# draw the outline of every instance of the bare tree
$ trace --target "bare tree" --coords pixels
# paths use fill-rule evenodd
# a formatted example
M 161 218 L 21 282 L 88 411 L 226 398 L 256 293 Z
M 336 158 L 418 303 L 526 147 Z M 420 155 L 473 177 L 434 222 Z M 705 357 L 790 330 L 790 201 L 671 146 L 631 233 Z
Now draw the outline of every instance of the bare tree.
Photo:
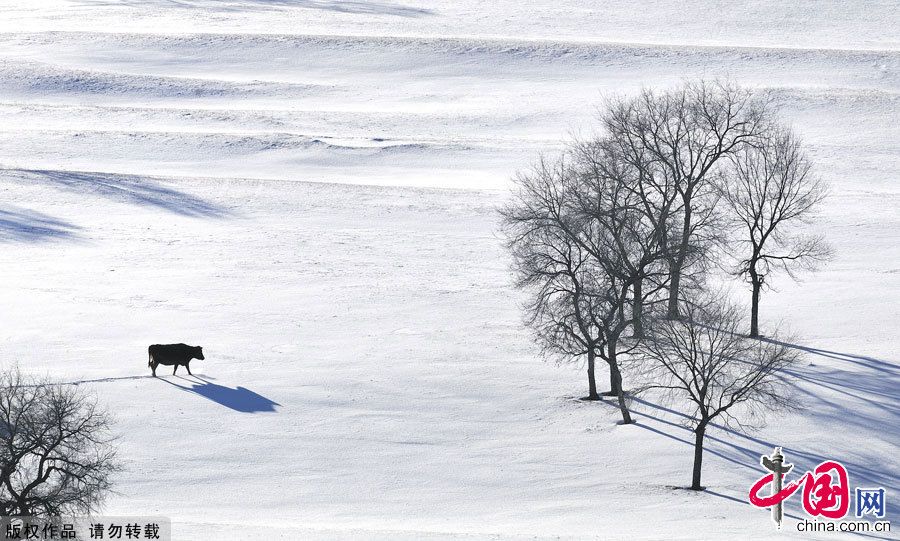
M 632 283 L 622 254 L 617 253 L 616 232 L 609 228 L 610 224 L 624 223 L 611 217 L 621 211 L 605 206 L 610 201 L 603 196 L 600 203 L 609 216 L 600 217 L 585 199 L 599 194 L 590 190 L 591 177 L 565 156 L 556 162 L 541 161 L 531 174 L 519 175 L 516 180 L 518 190 L 512 202 L 502 211 L 503 221 L 518 278 L 518 285 L 533 293 L 527 308 L 526 322 L 533 330 L 545 353 L 569 358 L 587 356 L 590 399 L 599 399 L 594 378 L 596 357 L 606 362 L 610 372 L 610 395 L 617 396 L 624 423 L 632 422 L 624 396 L 619 357 L 635 346 L 623 336 L 633 320 L 627 310 Z
M 576 225 L 567 213 L 565 197 L 569 189 L 572 172 L 564 158 L 552 162 L 542 159 L 529 174 L 519 174 L 516 180 L 518 190 L 513 201 L 501 211 L 509 248 L 514 258 L 518 287 L 530 289 L 533 293 L 526 307 L 526 322 L 533 331 L 545 357 L 579 358 L 583 356 L 587 357 L 588 400 L 599 400 L 595 375 L 596 354 L 603 341 L 603 332 L 594 319 L 596 299 L 587 254 L 576 237 Z
M 679 404 L 689 403 L 688 423 L 695 435 L 694 456 L 691 489 L 702 490 L 701 479 L 704 439 L 707 429 L 717 418 L 726 426 L 736 430 L 751 428 L 761 421 L 766 412 L 784 407 L 791 403 L 790 388 L 780 379 L 782 370 L 796 362 L 801 352 L 783 343 L 751 340 L 738 333 L 742 320 L 736 307 L 705 300 L 701 303 L 684 302 L 684 317 L 677 320 L 661 318 L 652 321 L 648 337 L 641 345 L 641 355 L 647 361 L 644 365 L 650 383 L 643 389 L 660 389 L 664 398 Z
M 642 323 L 645 306 L 648 302 L 656 302 L 658 293 L 666 288 L 668 275 L 664 267 L 667 243 L 660 231 L 661 226 L 656 213 L 648 211 L 649 200 L 641 192 L 643 170 L 624 155 L 618 142 L 609 138 L 596 138 L 573 145 L 581 180 L 578 191 L 574 194 L 580 214 L 589 218 L 593 229 L 587 237 L 592 246 L 591 251 L 607 273 L 614 275 L 631 287 L 630 319 L 622 318 L 633 330 L 633 338 L 640 339 L 643 335 Z
M 109 433 L 110 419 L 93 401 L 73 387 L 54 385 L 26 378 L 16 370 L 0 373 L 0 515 L 15 515 L 48 517 L 71 513 L 96 511 L 110 487 L 110 476 L 119 469 Z
M 758 321 L 760 294 L 768 276 L 774 271 L 783 270 L 793 278 L 795 269 L 815 270 L 817 264 L 830 257 L 830 249 L 822 236 L 793 234 L 794 230 L 805 223 L 825 195 L 825 189 L 820 180 L 813 175 L 811 165 L 803 152 L 800 140 L 787 129 L 777 128 L 758 145 L 746 148 L 732 157 L 733 170 L 723 191 L 724 197 L 730 207 L 731 217 L 738 225 L 738 239 L 741 252 L 737 274 L 748 279 L 752 288 L 750 338 L 759 336 Z
M 714 222 L 717 197 L 716 182 L 721 173 L 723 159 L 758 139 L 764 128 L 767 116 L 767 104 L 748 91 L 729 83 L 701 81 L 687 83 L 675 90 L 658 93 L 646 89 L 636 98 L 611 102 L 599 117 L 607 133 L 620 147 L 623 155 L 640 173 L 640 182 L 635 185 L 646 202 L 645 209 L 657 225 L 659 236 L 666 238 L 669 271 L 667 317 L 679 317 L 678 302 L 685 270 L 703 258 L 706 241 L 717 238 Z

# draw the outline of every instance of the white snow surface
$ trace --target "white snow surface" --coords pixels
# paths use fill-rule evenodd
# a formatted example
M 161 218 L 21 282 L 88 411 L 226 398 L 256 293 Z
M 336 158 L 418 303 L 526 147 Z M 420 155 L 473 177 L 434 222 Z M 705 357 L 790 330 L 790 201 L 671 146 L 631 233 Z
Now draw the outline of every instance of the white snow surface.
M 517 2 L 349 0 L 2 0 L 0 12 L 0 364 L 82 387 L 114 413 L 124 469 L 104 510 L 108 515 L 170 515 L 177 539 L 538 539 L 744 539 L 802 537 L 792 526 L 803 514 L 797 497 L 789 500 L 785 530 L 777 534 L 767 512 L 746 504 L 748 488 L 762 474 L 758 458 L 779 444 L 800 472 L 830 458 L 849 466 L 851 486 L 885 486 L 892 520 L 900 493 L 900 184 L 900 9 L 895 1 L 592 2 L 584 0 Z M 804 140 L 831 192 L 816 225 L 834 245 L 836 260 L 797 284 L 783 276 L 762 299 L 765 327 L 782 326 L 808 354 L 790 376 L 805 405 L 747 436 L 713 428 L 705 456 L 703 494 L 673 489 L 689 484 L 692 436 L 677 413 L 650 402 L 635 402 L 637 425 L 621 426 L 613 404 L 578 402 L 586 387 L 582 365 L 543 363 L 521 322 L 521 294 L 513 288 L 496 216 L 514 173 L 573 134 L 591 134 L 594 113 L 607 97 L 699 77 L 724 77 L 771 94 Z M 203 346 L 207 360 L 193 362 L 195 375 L 149 377 L 146 345 L 181 341 Z M 734 284 L 735 299 L 748 300 L 743 284 Z

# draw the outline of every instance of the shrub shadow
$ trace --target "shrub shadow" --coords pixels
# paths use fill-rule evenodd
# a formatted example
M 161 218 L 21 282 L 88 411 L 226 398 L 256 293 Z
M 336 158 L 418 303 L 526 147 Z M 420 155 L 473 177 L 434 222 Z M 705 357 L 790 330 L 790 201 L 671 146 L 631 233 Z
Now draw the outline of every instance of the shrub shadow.
M 166 211 L 185 216 L 212 218 L 222 218 L 232 214 L 228 209 L 195 196 L 163 185 L 146 176 L 93 172 L 84 172 L 60 170 L 6 170 L 18 174 L 21 180 L 32 184 L 39 183 L 83 194 L 94 194 L 113 200 L 132 204 L 155 207 Z
M 9 242 L 21 242 L 30 243 L 60 240 L 71 240 L 78 237 L 77 231 L 81 228 L 68 222 L 29 209 L 16 209 L 8 208 L 0 208 L 0 243 Z

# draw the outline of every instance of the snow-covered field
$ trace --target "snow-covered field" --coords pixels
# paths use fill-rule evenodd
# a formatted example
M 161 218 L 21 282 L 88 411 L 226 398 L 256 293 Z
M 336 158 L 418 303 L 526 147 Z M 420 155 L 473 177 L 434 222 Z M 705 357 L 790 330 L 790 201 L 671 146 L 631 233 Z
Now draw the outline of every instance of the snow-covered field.
M 775 538 L 768 512 L 745 503 L 749 485 L 762 475 L 758 457 L 780 444 L 799 470 L 833 458 L 848 465 L 852 486 L 885 486 L 891 520 L 900 497 L 900 65 L 900 9 L 895 2 L 662 2 L 437 2 L 292 0 L 0 0 L 0 362 L 89 389 L 115 414 L 125 468 L 104 512 L 171 516 L 177 540 L 223 539 L 236 533 L 261 539 Z M 581 366 L 542 363 L 521 324 L 520 295 L 512 286 L 495 219 L 514 172 L 573 133 L 591 133 L 593 113 L 606 96 L 698 77 L 725 77 L 772 94 L 803 139 L 831 190 L 819 223 L 838 255 L 826 269 L 796 284 L 784 278 L 763 300 L 763 320 L 789 328 L 810 351 L 792 377 L 806 405 L 749 437 L 713 430 L 705 459 L 705 494 L 671 489 L 688 483 L 692 440 L 676 414 L 649 403 L 636 403 L 638 425 L 620 426 L 612 404 L 578 402 L 586 387 Z M 196 376 L 148 377 L 146 345 L 182 341 L 204 347 L 207 361 L 194 361 Z M 783 536 L 801 537 L 792 526 L 803 513 L 794 497 Z

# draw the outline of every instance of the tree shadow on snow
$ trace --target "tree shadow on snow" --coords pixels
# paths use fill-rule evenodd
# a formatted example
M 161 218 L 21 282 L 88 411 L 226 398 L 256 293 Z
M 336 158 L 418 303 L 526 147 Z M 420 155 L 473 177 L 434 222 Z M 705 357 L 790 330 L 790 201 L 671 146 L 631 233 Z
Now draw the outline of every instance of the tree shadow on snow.
M 843 353 L 763 338 L 768 341 L 801 350 L 811 355 L 795 367 L 784 371 L 788 382 L 797 392 L 805 412 L 825 431 L 849 425 L 866 430 L 877 430 L 877 437 L 889 441 L 900 439 L 900 365 L 872 357 Z M 898 493 L 900 474 L 877 456 L 866 456 L 867 442 L 860 440 L 854 457 L 828 455 L 827 448 L 824 455 L 783 445 L 779 442 L 768 441 L 713 422 L 714 431 L 707 432 L 704 453 L 718 457 L 737 466 L 749 469 L 761 476 L 766 473 L 759 464 L 761 455 L 770 453 L 775 446 L 781 446 L 790 463 L 794 463 L 797 476 L 827 460 L 837 460 L 848 468 L 851 486 L 882 487 L 894 494 Z M 638 398 L 631 399 L 642 407 L 634 408 L 638 427 L 693 447 L 693 433 L 683 422 L 691 418 L 687 414 Z M 750 502 L 707 489 L 707 494 L 746 505 Z M 830 400 L 823 390 L 847 398 L 839 403 Z M 887 538 L 860 532 L 851 532 L 863 537 L 882 539 Z M 658 423 L 674 430 L 651 426 L 640 418 Z M 829 359 L 827 366 L 814 362 L 816 356 Z M 788 517 L 798 520 L 806 520 L 798 515 L 786 513 Z M 843 369 L 835 360 L 853 365 Z
M 140 7 L 154 4 L 158 7 L 183 8 L 201 8 L 229 12 L 252 11 L 270 11 L 290 8 L 313 9 L 355 14 L 400 16 L 410 18 L 434 15 L 434 11 L 426 8 L 412 7 L 390 2 L 351 0 L 77 0 L 83 4 L 99 6 L 113 6 Z
M 852 363 L 874 370 L 890 374 L 895 377 L 900 373 L 900 367 L 892 363 L 871 357 L 837 352 L 796 344 L 789 343 L 767 338 L 760 338 L 764 341 L 789 347 L 805 351 L 809 353 Z
M 827 460 L 838 460 L 848 468 L 854 484 L 883 486 L 894 493 L 898 490 L 895 475 L 888 471 L 881 469 L 878 464 L 869 465 L 843 457 L 827 456 L 783 445 L 779 442 L 769 441 L 744 433 L 738 432 L 720 424 L 712 423 L 713 431 L 708 431 L 705 436 L 706 444 L 703 454 L 711 454 L 739 466 L 761 472 L 760 476 L 765 473 L 759 464 L 761 455 L 771 453 L 775 446 L 781 447 L 788 461 L 796 464 L 795 471 L 801 472 L 812 469 L 818 464 Z M 640 422 L 636 424 L 642 428 L 693 447 L 693 432 L 683 424 L 651 414 L 645 410 L 635 410 L 637 416 L 652 420 L 678 430 L 674 433 L 669 433 Z M 689 416 L 675 410 L 637 398 L 631 400 L 648 408 L 669 414 L 687 420 Z M 727 438 L 716 435 L 715 430 L 728 434 Z M 709 443 L 717 444 L 718 448 L 710 447 Z
M 192 392 L 235 411 L 246 413 L 253 413 L 276 412 L 275 408 L 281 405 L 255 392 L 240 386 L 231 388 L 213 383 L 202 377 L 197 375 L 185 377 L 174 376 L 191 384 L 190 386 L 181 385 L 163 377 L 159 379 L 165 382 L 187 392 Z M 195 379 L 187 379 L 191 377 Z
M 212 218 L 221 218 L 232 214 L 228 209 L 195 196 L 163 185 L 149 177 L 144 176 L 94 172 L 84 172 L 60 170 L 6 170 L 13 173 L 22 180 L 32 184 L 40 183 L 84 194 L 94 194 L 113 200 L 132 204 L 155 207 L 166 211 L 185 216 Z
M 881 424 L 893 427 L 900 426 L 900 365 L 866 356 L 853 355 L 771 340 L 763 339 L 770 342 L 801 350 L 812 355 L 819 356 L 844 362 L 854 365 L 854 371 L 812 363 L 783 371 L 795 381 L 789 381 L 800 393 L 806 396 L 804 401 L 815 408 L 820 416 L 830 413 L 834 421 L 854 422 L 866 427 Z M 818 388 L 824 388 L 878 410 L 878 417 L 854 414 L 848 415 L 844 405 L 835 404 L 827 399 L 797 384 L 797 382 L 806 382 Z
M 9 242 L 19 242 L 30 243 L 60 240 L 70 240 L 78 237 L 77 232 L 80 228 L 68 222 L 28 209 L 16 209 L 8 208 L 0 208 L 0 243 Z
M 796 465 L 792 473 L 798 476 L 827 460 L 837 460 L 849 469 L 851 495 L 854 486 L 875 487 L 883 487 L 891 493 L 897 494 L 896 477 L 894 473 L 874 467 L 844 457 L 824 456 L 762 439 L 713 423 L 712 427 L 728 434 L 730 438 L 726 439 L 708 431 L 705 437 L 704 455 L 712 455 L 743 468 L 756 472 L 759 478 L 767 473 L 760 464 L 761 455 L 771 453 L 775 446 L 780 446 L 787 457 L 787 461 Z M 692 449 L 694 445 L 693 432 L 683 424 L 656 416 L 644 411 L 635 409 L 636 426 L 684 444 Z M 685 420 L 689 419 L 689 415 L 637 398 L 631 399 L 647 408 L 671 414 Z M 742 499 L 706 488 L 703 493 L 742 505 L 751 506 L 748 499 Z M 642 417 L 676 429 L 672 432 L 668 432 L 641 422 Z M 785 510 L 784 515 L 799 522 L 811 519 Z M 876 539 L 888 539 L 890 538 L 859 532 L 848 532 L 859 536 Z M 731 439 L 743 440 L 753 445 L 743 445 Z M 788 500 L 787 505 L 799 505 L 796 500 Z
M 794 389 L 804 409 L 813 411 L 818 421 L 826 426 L 851 425 L 864 429 L 880 426 L 900 427 L 900 362 L 892 362 L 867 356 L 844 353 L 761 337 L 759 340 L 803 351 L 809 355 L 796 365 L 782 371 L 787 377 L 785 382 Z M 821 389 L 847 397 L 848 401 L 838 403 L 830 399 Z M 828 360 L 827 365 L 814 362 L 817 356 Z M 887 433 L 900 439 L 900 430 L 894 430 Z M 841 367 L 841 362 L 851 366 Z

